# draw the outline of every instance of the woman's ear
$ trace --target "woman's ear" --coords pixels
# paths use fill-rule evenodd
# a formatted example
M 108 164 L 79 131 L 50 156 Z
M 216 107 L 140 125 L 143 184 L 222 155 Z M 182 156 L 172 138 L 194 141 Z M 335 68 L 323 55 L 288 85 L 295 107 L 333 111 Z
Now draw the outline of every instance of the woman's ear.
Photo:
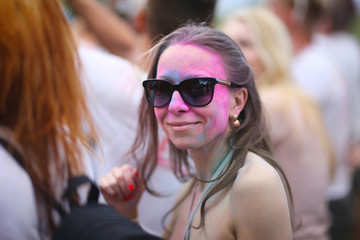
M 246 103 L 248 96 L 248 92 L 246 88 L 239 88 L 241 89 L 236 89 L 234 92 L 234 98 L 232 107 L 231 112 L 232 116 L 233 115 L 239 116 L 239 115 L 243 109 Z

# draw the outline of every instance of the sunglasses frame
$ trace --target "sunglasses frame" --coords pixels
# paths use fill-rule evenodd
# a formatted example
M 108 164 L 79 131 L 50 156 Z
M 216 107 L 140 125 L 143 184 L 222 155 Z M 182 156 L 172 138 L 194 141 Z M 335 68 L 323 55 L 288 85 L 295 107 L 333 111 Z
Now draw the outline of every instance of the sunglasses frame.
M 215 86 L 217 84 L 219 84 L 234 88 L 238 88 L 243 86 L 241 86 L 228 81 L 210 77 L 195 77 L 197 78 L 192 78 L 186 79 L 182 81 L 178 84 L 174 84 L 170 81 L 162 79 L 148 79 L 143 81 L 142 85 L 143 85 L 146 97 L 147 100 L 150 105 L 155 108 L 160 108 L 165 106 L 169 104 L 172 98 L 172 95 L 174 91 L 178 91 L 182 98 L 184 102 L 192 106 L 197 107 L 202 107 L 207 105 L 210 104 L 213 98 Z M 210 101 L 205 104 L 197 105 L 195 105 L 189 102 L 183 97 L 183 93 L 180 89 L 180 84 L 184 82 L 185 81 L 198 80 L 200 79 L 206 80 L 210 81 L 212 88 Z M 170 97 L 168 101 L 164 104 L 158 106 L 154 106 L 149 95 L 147 91 L 147 87 L 148 83 L 153 82 L 158 81 L 165 82 L 170 84 L 172 88 L 172 92 Z

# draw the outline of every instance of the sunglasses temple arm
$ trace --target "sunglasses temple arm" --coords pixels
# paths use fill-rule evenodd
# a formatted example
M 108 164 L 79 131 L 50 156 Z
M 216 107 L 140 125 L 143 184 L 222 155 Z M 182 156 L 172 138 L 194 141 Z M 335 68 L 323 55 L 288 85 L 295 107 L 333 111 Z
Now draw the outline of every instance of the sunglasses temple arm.
M 218 83 L 229 87 L 233 84 L 230 82 L 219 79 L 215 79 L 219 82 Z
M 245 87 L 241 85 L 240 85 L 227 81 L 222 80 L 220 79 L 216 79 L 220 85 L 221 84 L 232 88 L 236 88 Z

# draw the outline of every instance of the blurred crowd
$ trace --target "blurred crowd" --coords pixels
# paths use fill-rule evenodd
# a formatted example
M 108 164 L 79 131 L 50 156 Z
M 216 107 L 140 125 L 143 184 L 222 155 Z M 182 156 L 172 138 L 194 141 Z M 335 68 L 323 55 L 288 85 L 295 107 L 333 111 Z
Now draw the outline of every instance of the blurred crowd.
M 293 192 L 294 204 L 294 217 L 293 236 L 295 240 L 350 240 L 360 239 L 360 1 L 356 0 L 212 0 L 62 0 L 64 11 L 75 37 L 80 61 L 81 77 L 85 86 L 85 99 L 94 122 L 94 128 L 98 134 L 96 142 L 89 141 L 90 145 L 100 160 L 91 159 L 89 168 L 92 177 L 98 180 L 115 167 L 128 163 L 134 166 L 138 164 L 127 153 L 135 139 L 138 123 L 138 107 L 143 96 L 142 81 L 146 78 L 150 63 L 147 53 L 160 39 L 191 20 L 195 22 L 207 21 L 211 26 L 224 32 L 238 44 L 255 75 L 256 84 L 264 107 L 274 156 L 286 174 Z M 169 143 L 163 132 L 159 130 L 160 137 L 157 166 L 149 179 L 149 188 L 155 191 L 146 191 L 140 200 L 138 212 L 138 222 L 143 229 L 160 237 L 170 218 L 163 218 L 173 205 L 178 191 L 183 182 L 174 176 L 171 169 L 172 164 L 168 159 Z M 89 136 L 93 129 L 88 128 Z

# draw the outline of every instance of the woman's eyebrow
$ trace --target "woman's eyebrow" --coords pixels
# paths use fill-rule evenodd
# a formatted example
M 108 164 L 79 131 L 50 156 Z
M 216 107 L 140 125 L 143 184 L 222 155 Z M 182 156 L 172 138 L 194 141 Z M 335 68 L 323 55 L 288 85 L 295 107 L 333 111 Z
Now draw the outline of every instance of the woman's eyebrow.
M 198 74 L 189 74 L 191 75 L 186 75 L 183 77 L 179 78 L 181 81 L 194 78 L 207 77 L 209 76 L 205 76 Z M 157 79 L 161 79 L 170 81 L 174 81 L 176 80 L 172 77 L 167 75 L 160 75 L 162 76 L 158 76 Z

